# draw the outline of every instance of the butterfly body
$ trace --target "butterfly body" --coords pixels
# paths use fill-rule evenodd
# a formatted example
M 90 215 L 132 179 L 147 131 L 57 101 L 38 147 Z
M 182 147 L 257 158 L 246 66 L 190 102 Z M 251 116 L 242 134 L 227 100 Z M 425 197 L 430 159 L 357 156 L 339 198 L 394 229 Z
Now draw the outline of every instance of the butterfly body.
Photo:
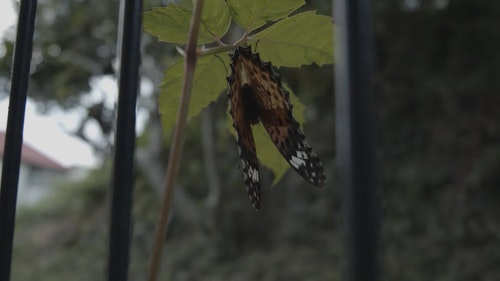
M 245 84 L 242 86 L 242 90 L 243 108 L 244 114 L 250 124 L 257 124 L 259 121 L 259 108 L 255 99 L 255 96 L 251 87 L 249 84 Z
M 272 141 L 289 164 L 294 169 L 306 180 L 316 186 L 324 186 L 325 178 L 321 162 L 317 155 L 313 152 L 292 113 L 293 107 L 290 101 L 289 94 L 282 85 L 280 76 L 274 71 L 270 62 L 262 62 L 258 54 L 252 53 L 250 47 L 238 47 L 232 55 L 231 74 L 228 78 L 229 88 L 230 113 L 233 119 L 233 126 L 237 133 L 238 148 L 246 189 L 253 207 L 258 210 L 260 202 L 260 185 L 258 161 L 251 126 L 261 122 Z

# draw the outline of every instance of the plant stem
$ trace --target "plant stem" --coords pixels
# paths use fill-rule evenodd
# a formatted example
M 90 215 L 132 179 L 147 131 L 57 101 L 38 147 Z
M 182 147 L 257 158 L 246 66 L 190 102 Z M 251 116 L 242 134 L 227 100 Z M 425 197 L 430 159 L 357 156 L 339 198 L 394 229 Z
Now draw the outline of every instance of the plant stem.
M 178 171 L 183 145 L 183 135 L 187 117 L 189 103 L 197 57 L 196 51 L 198 34 L 201 20 L 203 4 L 204 0 L 195 1 L 186 48 L 186 54 L 185 58 L 182 94 L 180 99 L 176 125 L 174 131 L 173 139 L 166 172 L 166 182 L 164 188 L 164 193 L 162 199 L 160 218 L 157 226 L 153 251 L 151 259 L 148 277 L 148 281 L 156 281 L 159 270 L 159 266 L 161 262 L 162 251 L 166 236 L 170 211 L 172 203 L 174 188 L 174 184 Z
M 217 54 L 234 50 L 236 46 L 232 45 L 227 45 L 225 46 L 220 46 L 206 49 L 202 50 L 199 54 L 200 57 Z

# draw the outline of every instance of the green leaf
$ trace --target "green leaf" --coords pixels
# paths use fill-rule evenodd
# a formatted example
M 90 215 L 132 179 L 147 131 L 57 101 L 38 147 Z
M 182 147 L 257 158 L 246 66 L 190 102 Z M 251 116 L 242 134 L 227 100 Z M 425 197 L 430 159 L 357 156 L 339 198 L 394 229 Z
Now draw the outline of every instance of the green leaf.
M 174 4 L 171 4 L 166 7 L 156 7 L 151 10 L 153 11 L 145 12 L 143 18 L 143 23 L 145 31 L 150 34 L 158 37 L 158 40 L 168 42 L 182 44 L 186 44 L 189 29 L 191 14 L 191 10 Z M 200 36 L 199 42 L 203 41 Z
M 305 4 L 304 0 L 228 0 L 227 2 L 234 21 L 242 27 L 248 32 L 250 32 L 262 26 L 269 21 L 275 21 L 287 17 L 292 12 Z
M 257 156 L 261 165 L 265 166 L 271 170 L 275 176 L 271 186 L 276 185 L 290 167 L 289 163 L 284 158 L 275 146 L 261 123 L 258 123 L 258 125 L 252 126 L 252 130 L 256 147 Z M 289 91 L 291 103 L 294 105 L 293 110 L 293 115 L 299 124 L 302 124 L 304 120 L 304 106 L 290 89 L 286 86 L 283 86 Z M 226 124 L 231 134 L 235 136 L 237 135 L 232 125 L 232 120 L 228 111 L 228 121 Z
M 261 57 L 265 61 L 271 61 L 274 66 L 298 67 L 314 63 L 320 66 L 324 64 L 331 64 L 334 62 L 333 55 L 333 25 L 331 17 L 320 15 L 316 15 L 313 11 L 298 14 L 294 16 L 281 20 L 263 31 L 249 37 L 249 42 L 252 46 L 254 51 L 259 52 Z
M 185 44 L 187 40 L 190 26 L 190 22 L 192 10 L 188 8 L 173 4 L 170 4 L 166 7 L 157 7 L 148 12 L 144 12 L 144 27 L 146 32 L 158 37 L 158 40 L 178 44 Z M 201 26 L 198 37 L 198 45 L 214 42 L 216 38 L 220 38 L 226 33 L 229 28 L 231 20 L 228 8 L 224 0 L 211 0 L 205 5 L 203 12 Z
M 229 65 L 229 58 L 226 54 L 221 56 L 213 55 L 212 56 L 200 57 L 197 61 L 193 82 L 191 97 L 188 114 L 188 119 L 199 114 L 202 109 L 207 106 L 210 102 L 215 101 L 222 91 L 227 87 L 226 75 L 226 66 Z M 175 122 L 182 88 L 183 74 L 184 64 L 182 59 L 172 64 L 166 71 L 164 80 L 160 86 L 162 90 L 159 99 L 159 109 L 161 114 L 163 128 L 165 132 L 170 132 Z
M 228 6 L 224 0 L 212 0 L 208 1 L 205 1 L 203 9 L 202 20 L 202 28 L 199 32 L 206 32 L 212 35 L 217 38 L 221 38 L 225 34 L 226 34 L 230 26 L 231 20 L 231 16 L 229 12 Z

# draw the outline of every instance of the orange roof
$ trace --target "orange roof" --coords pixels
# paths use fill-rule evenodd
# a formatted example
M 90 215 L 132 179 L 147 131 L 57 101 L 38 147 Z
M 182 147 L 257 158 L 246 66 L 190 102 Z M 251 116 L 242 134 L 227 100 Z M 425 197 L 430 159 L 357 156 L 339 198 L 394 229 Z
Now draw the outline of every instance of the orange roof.
M 36 150 L 29 145 L 23 142 L 22 149 L 21 158 L 21 162 L 25 163 L 25 164 L 37 167 L 61 172 L 66 170 L 66 168 L 62 166 L 50 158 L 46 155 Z M 5 132 L 0 131 L 0 157 L 4 158 L 3 157 L 4 153 L 5 139 Z

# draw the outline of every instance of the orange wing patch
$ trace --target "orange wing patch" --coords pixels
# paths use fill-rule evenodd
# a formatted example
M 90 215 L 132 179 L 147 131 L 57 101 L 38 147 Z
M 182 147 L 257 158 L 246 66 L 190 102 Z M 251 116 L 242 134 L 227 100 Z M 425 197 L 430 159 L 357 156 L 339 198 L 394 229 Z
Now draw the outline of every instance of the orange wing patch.
M 246 189 L 253 207 L 258 210 L 260 202 L 260 182 L 256 150 L 251 129 L 251 125 L 261 122 L 275 145 L 290 165 L 294 169 L 307 181 L 319 187 L 324 185 L 325 181 L 324 171 L 320 159 L 312 150 L 292 113 L 293 106 L 290 101 L 289 94 L 282 85 L 280 76 L 274 71 L 270 62 L 262 62 L 257 54 L 252 53 L 250 47 L 238 47 L 231 56 L 232 60 L 231 67 L 232 73 L 227 79 L 230 85 L 228 95 L 230 103 L 230 113 L 233 119 L 233 125 L 237 132 L 237 142 Z

